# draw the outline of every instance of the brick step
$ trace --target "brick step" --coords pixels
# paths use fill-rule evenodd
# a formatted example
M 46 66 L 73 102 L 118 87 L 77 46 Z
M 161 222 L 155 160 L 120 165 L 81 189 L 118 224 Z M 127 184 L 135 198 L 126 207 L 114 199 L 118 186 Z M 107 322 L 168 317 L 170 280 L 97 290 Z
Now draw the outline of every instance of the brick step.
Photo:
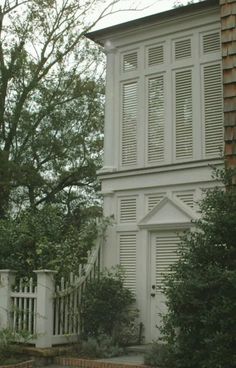
M 125 362 L 121 363 L 109 361 L 93 360 L 76 358 L 58 357 L 56 358 L 55 359 L 55 363 L 62 366 L 78 367 L 85 368 L 151 368 L 147 366 L 146 366 L 142 364 L 134 364 Z

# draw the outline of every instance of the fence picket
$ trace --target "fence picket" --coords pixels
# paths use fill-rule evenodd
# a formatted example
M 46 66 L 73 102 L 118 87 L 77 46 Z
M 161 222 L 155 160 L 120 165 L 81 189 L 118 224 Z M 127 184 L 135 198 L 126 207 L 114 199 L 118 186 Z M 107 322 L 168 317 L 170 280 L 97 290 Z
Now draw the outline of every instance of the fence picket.
M 47 342 L 49 347 L 51 343 L 62 344 L 68 342 L 68 336 L 75 338 L 82 332 L 82 324 L 80 310 L 82 296 L 88 281 L 98 276 L 98 270 L 100 266 L 100 248 L 102 239 L 100 239 L 95 248 L 87 253 L 87 263 L 78 265 L 78 275 L 70 273 L 67 281 L 62 277 L 59 284 L 55 285 L 53 279 L 49 279 L 53 276 L 53 271 L 47 270 L 36 271 L 37 277 L 40 276 L 39 284 L 35 286 L 35 282 L 32 277 L 27 280 L 21 278 L 16 285 L 14 276 L 11 279 L 11 271 L 0 270 L 0 274 L 4 275 L 5 279 L 9 272 L 9 277 L 10 283 L 5 285 L 9 293 L 10 307 L 10 328 L 17 332 L 24 330 L 31 334 L 36 334 L 36 338 L 30 342 L 37 345 L 37 341 L 40 341 L 38 346 L 45 343 L 45 338 L 42 342 L 42 332 L 37 337 L 37 330 L 42 331 L 42 322 L 39 317 L 45 318 L 39 294 L 41 296 L 43 292 L 45 305 L 50 306 L 51 300 L 47 295 L 53 295 L 53 303 L 52 308 L 53 312 L 51 320 L 53 321 L 51 335 L 52 337 L 48 336 L 49 331 L 44 320 L 43 324 L 47 332 Z M 47 294 L 47 285 L 50 285 L 50 290 L 52 290 L 52 294 Z M 41 317 L 38 312 L 39 308 L 42 315 Z M 50 274 L 52 276 L 45 276 Z M 55 290 L 54 296 L 53 289 Z

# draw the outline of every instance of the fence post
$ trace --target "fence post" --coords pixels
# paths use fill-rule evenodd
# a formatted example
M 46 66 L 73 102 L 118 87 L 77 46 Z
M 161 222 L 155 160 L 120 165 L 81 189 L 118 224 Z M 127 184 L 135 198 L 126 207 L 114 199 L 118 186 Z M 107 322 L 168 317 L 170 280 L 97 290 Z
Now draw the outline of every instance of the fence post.
M 14 285 L 15 279 L 15 271 L 14 271 L 8 269 L 4 270 L 0 270 L 0 329 L 10 328 L 11 326 L 10 316 L 11 308 L 11 294 L 10 296 L 12 286 Z
M 54 279 L 54 275 L 57 271 L 47 270 L 37 270 L 33 272 L 37 273 L 37 300 L 36 323 L 36 347 L 41 348 L 52 347 L 53 323 L 53 298 L 55 287 Z

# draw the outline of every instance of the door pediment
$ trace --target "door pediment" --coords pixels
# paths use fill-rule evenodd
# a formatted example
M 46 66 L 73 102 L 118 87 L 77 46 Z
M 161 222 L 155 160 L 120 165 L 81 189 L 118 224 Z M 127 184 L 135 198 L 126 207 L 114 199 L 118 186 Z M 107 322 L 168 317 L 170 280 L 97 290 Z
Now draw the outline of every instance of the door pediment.
M 186 206 L 182 206 L 180 202 L 176 200 L 166 197 L 158 203 L 139 223 L 138 226 L 141 228 L 161 228 L 176 227 L 174 228 L 183 227 L 185 228 L 190 226 L 192 221 L 196 219 L 197 217 L 191 209 L 186 208 Z

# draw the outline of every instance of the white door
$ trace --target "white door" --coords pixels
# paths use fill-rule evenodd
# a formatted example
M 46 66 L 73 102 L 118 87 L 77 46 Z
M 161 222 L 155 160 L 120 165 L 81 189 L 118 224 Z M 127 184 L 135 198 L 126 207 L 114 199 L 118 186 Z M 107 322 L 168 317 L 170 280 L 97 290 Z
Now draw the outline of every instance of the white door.
M 160 314 L 166 313 L 167 307 L 166 309 L 165 298 L 162 292 L 163 280 L 163 275 L 168 273 L 170 265 L 176 262 L 177 258 L 178 260 L 177 252 L 180 242 L 179 234 L 174 231 L 162 231 L 151 234 L 151 282 L 150 286 L 151 308 L 151 316 L 150 320 L 151 324 L 151 336 L 152 340 L 160 337 L 160 333 L 159 328 L 161 324 L 161 318 Z

